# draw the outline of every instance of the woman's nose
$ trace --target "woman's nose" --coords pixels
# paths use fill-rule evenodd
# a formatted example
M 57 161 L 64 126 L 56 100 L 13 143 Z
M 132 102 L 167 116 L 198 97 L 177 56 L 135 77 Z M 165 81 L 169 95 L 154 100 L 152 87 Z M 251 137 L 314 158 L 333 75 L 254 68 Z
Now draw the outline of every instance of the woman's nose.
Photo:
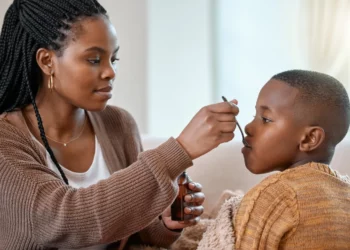
M 114 80 L 114 79 L 116 75 L 116 66 L 112 64 L 108 65 L 103 71 L 102 74 L 102 78 L 108 80 Z

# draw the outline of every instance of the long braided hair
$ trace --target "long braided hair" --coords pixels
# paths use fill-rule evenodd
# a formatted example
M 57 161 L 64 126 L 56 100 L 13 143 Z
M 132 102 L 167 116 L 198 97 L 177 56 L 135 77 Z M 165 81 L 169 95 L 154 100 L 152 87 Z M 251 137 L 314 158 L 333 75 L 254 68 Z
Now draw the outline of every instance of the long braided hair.
M 35 101 L 36 95 L 38 91 L 42 76 L 41 71 L 36 61 L 36 53 L 39 48 L 44 48 L 54 50 L 59 56 L 64 49 L 69 32 L 77 21 L 90 17 L 102 15 L 107 16 L 105 9 L 95 0 L 15 0 L 6 12 L 2 29 L 0 36 L 0 113 L 9 112 L 23 108 L 31 103 L 34 108 L 42 141 L 52 160 L 58 169 L 65 183 L 68 184 L 68 180 L 61 168 L 50 146 L 46 137 L 41 117 Z

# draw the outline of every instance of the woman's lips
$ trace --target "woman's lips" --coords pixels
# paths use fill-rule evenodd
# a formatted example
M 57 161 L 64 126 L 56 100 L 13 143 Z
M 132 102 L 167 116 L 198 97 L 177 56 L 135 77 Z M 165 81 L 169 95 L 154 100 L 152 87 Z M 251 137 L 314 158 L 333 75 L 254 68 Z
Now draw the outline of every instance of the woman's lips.
M 101 96 L 106 99 L 110 99 L 112 96 L 112 87 L 110 86 L 106 86 L 108 87 L 101 88 L 95 91 L 96 93 L 97 94 Z
M 96 91 L 98 92 L 111 92 L 112 90 L 112 86 L 106 86 L 108 87 L 101 88 Z

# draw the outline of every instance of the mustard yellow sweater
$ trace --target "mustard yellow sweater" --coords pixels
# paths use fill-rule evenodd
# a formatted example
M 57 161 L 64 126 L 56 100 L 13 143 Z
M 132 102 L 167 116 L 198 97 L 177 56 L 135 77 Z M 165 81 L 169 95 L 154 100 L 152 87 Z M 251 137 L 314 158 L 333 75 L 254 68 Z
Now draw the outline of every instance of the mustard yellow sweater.
M 350 249 L 350 182 L 349 177 L 341 176 L 327 165 L 316 163 L 310 163 L 269 176 L 246 194 L 241 203 L 234 221 L 235 227 L 236 249 L 252 250 L 257 249 L 286 249 L 290 250 L 305 249 Z

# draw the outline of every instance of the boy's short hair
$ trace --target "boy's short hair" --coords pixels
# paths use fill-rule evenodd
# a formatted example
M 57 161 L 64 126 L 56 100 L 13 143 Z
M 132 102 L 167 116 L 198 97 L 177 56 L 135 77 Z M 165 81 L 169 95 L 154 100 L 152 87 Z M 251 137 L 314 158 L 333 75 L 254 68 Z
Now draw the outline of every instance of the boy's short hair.
M 343 85 L 336 79 L 326 74 L 313 71 L 301 70 L 290 70 L 275 75 L 271 78 L 283 82 L 290 86 L 300 90 L 296 102 L 296 107 L 301 107 L 296 109 L 298 117 L 308 121 L 311 125 L 320 126 L 326 131 L 326 139 L 335 146 L 337 144 L 344 138 L 348 131 L 350 120 L 350 104 L 347 92 Z

